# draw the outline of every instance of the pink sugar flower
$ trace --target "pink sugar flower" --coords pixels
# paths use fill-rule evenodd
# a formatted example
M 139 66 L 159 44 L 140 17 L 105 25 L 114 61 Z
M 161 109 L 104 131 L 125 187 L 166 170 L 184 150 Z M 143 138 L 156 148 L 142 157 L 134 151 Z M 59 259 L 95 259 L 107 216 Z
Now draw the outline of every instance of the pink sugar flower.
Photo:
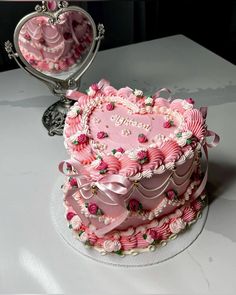
M 195 102 L 192 98 L 188 98 L 184 100 L 190 104 L 195 104 Z
M 167 122 L 164 122 L 163 127 L 166 128 L 170 128 L 171 126 L 170 122 L 169 121 L 165 121 Z
M 33 65 L 37 65 L 37 61 L 35 59 L 31 58 L 29 61 L 30 64 Z
M 152 239 L 157 240 L 158 239 L 158 235 L 156 231 L 152 229 L 149 231 L 149 235 L 150 235 Z
M 143 164 L 148 162 L 149 161 L 148 156 L 148 152 L 146 151 L 142 151 L 144 150 L 140 151 L 137 153 L 138 160 L 140 164 Z
M 120 147 L 115 151 L 122 153 L 126 152 L 125 151 L 122 147 Z
M 31 38 L 29 34 L 27 32 L 24 36 L 25 39 L 29 41 L 31 40 Z
M 96 92 L 100 89 L 99 88 L 97 84 L 93 84 L 89 87 Z
M 45 39 L 44 38 L 40 38 L 38 42 L 42 45 L 45 45 L 46 43 Z
M 142 207 L 141 203 L 139 201 L 135 199 L 131 199 L 128 204 L 127 209 L 131 211 L 135 212 L 139 211 Z
M 76 187 L 75 186 L 77 187 L 77 181 L 76 178 L 71 177 L 69 181 L 69 182 L 72 187 Z
M 144 143 L 148 141 L 147 137 L 143 134 L 139 134 L 138 136 L 138 140 L 140 143 Z
M 108 134 L 106 132 L 102 131 L 101 131 L 97 133 L 97 137 L 98 139 L 102 139 L 108 137 Z
M 96 215 L 98 211 L 98 207 L 96 203 L 91 203 L 89 204 L 88 205 L 88 210 L 90 214 L 95 215 Z
M 169 128 L 173 126 L 174 126 L 174 122 L 171 120 L 167 121 L 166 120 L 163 124 L 164 129 L 165 128 Z
M 99 169 L 100 174 L 105 174 L 107 172 L 108 164 L 103 161 L 101 161 L 101 162 L 97 168 L 98 171 Z
M 68 212 L 66 216 L 66 218 L 69 222 L 75 215 L 75 213 L 71 212 Z
M 143 159 L 147 157 L 148 155 L 147 151 L 142 151 L 144 150 L 140 151 L 137 153 L 138 159 Z
M 170 190 L 166 192 L 166 196 L 168 199 L 172 201 L 173 200 L 177 198 L 177 194 L 174 190 Z
M 77 139 L 78 143 L 82 144 L 83 143 L 87 143 L 88 142 L 88 138 L 86 134 L 80 134 Z
M 70 171 L 72 170 L 72 165 L 71 164 L 66 162 L 66 168 L 69 172 Z
M 106 108 L 108 111 L 112 111 L 113 110 L 115 106 L 114 103 L 110 102 L 112 103 L 108 103 L 106 106 Z

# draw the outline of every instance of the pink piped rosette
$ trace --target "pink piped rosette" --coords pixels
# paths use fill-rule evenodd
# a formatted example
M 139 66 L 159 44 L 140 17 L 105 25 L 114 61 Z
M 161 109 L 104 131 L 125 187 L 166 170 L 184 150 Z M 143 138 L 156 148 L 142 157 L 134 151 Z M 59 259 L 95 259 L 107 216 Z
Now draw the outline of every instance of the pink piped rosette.
M 208 156 L 208 148 L 215 146 L 219 140 L 218 135 L 206 128 L 206 108 L 195 109 L 193 98 L 179 99 L 166 99 L 161 97 L 161 92 L 171 92 L 164 88 L 152 95 L 146 95 L 140 90 L 125 87 L 117 90 L 107 80 L 102 80 L 96 84 L 91 85 L 84 94 L 77 91 L 68 91 L 67 97 L 76 101 L 67 115 L 64 132 L 65 145 L 72 159 L 61 163 L 59 169 L 70 178 L 69 189 L 65 191 L 66 216 L 71 228 L 79 234 L 80 240 L 103 253 L 115 253 L 121 255 L 152 249 L 165 242 L 182 232 L 190 225 L 195 222 L 204 206 L 205 193 L 204 189 L 207 179 L 207 172 L 202 176 L 200 166 L 200 161 L 202 153 Z M 107 125 L 94 133 L 90 129 L 91 122 L 97 126 L 104 120 L 103 115 L 90 117 L 97 110 L 106 113 L 111 117 L 118 114 L 121 107 L 123 111 L 126 107 L 129 118 L 125 122 L 125 128 L 130 124 L 143 124 L 144 132 L 139 132 L 132 144 L 132 148 L 128 149 L 119 141 L 119 145 L 110 147 L 114 133 L 110 132 Z M 129 119 L 138 116 L 149 117 L 151 121 L 158 117 L 160 132 L 153 137 L 149 137 L 150 126 Z M 128 130 L 120 135 L 129 139 L 130 134 Z M 65 172 L 64 163 L 73 167 Z M 211 143 L 206 142 L 206 137 L 214 137 Z

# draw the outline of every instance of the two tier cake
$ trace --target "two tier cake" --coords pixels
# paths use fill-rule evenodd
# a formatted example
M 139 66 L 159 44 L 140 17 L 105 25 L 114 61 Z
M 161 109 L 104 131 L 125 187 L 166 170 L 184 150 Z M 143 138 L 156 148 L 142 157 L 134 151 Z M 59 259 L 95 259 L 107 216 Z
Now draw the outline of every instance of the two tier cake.
M 70 155 L 70 159 L 61 163 L 59 169 L 68 176 L 63 187 L 66 216 L 69 226 L 78 240 L 103 253 L 130 254 L 151 250 L 171 239 L 195 222 L 204 206 L 206 176 L 202 175 L 200 164 L 202 146 L 206 146 L 205 139 L 208 133 L 205 121 L 206 112 L 204 108 L 199 110 L 194 107 L 193 98 L 169 100 L 161 97 L 163 91 L 169 90 L 163 89 L 151 96 L 147 96 L 140 90 L 127 87 L 117 90 L 106 81 L 102 80 L 97 84 L 90 86 L 86 94 L 74 91 L 67 95 L 77 101 L 67 115 L 64 132 L 65 145 Z

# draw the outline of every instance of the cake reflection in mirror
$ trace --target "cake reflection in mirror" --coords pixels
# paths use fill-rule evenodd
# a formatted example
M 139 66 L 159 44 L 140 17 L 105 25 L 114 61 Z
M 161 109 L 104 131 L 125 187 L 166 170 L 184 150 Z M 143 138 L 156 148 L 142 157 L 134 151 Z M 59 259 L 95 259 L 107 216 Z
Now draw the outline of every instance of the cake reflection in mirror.
M 68 75 L 78 70 L 78 69 L 89 53 L 93 40 L 93 30 L 92 25 L 86 16 L 82 12 L 76 11 L 68 11 L 63 13 L 59 17 L 59 23 L 51 24 L 48 16 L 37 16 L 32 18 L 25 22 L 19 32 L 18 41 L 20 51 L 27 62 L 35 69 L 47 75 L 55 77 L 59 77 L 65 74 Z

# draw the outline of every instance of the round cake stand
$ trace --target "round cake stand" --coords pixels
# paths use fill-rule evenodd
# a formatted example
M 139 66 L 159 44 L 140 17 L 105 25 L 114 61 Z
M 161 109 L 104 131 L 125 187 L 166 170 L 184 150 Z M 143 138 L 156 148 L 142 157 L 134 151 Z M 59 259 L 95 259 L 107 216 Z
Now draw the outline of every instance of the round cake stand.
M 124 267 L 141 267 L 154 265 L 170 259 L 183 251 L 194 242 L 203 230 L 208 214 L 208 204 L 204 209 L 200 218 L 188 229 L 181 234 L 174 240 L 169 241 L 164 247 L 158 247 L 154 252 L 148 251 L 135 256 L 129 255 L 122 257 L 116 254 L 101 255 L 98 251 L 92 248 L 88 248 L 73 236 L 73 232 L 69 229 L 68 224 L 65 218 L 65 209 L 63 205 L 63 193 L 61 187 L 65 180 L 64 176 L 60 176 L 57 180 L 51 194 L 50 211 L 53 223 L 57 232 L 69 246 L 73 248 L 76 252 L 85 256 L 95 261 L 113 266 Z

